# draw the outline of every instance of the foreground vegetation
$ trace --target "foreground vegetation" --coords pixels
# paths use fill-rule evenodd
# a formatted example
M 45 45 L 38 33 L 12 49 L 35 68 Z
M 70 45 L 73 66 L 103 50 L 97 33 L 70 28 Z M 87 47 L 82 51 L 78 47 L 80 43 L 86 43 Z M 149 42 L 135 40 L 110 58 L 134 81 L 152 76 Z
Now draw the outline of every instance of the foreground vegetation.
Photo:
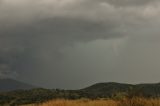
M 151 103 L 154 106 L 160 106 L 159 104 L 157 105 L 154 105 L 160 102 L 159 101 L 160 99 L 151 99 L 154 98 L 160 98 L 160 83 L 154 84 L 145 84 L 133 85 L 129 84 L 111 83 L 101 83 L 90 86 L 84 89 L 76 90 L 70 90 L 50 89 L 45 89 L 41 88 L 28 90 L 19 90 L 7 92 L 1 92 L 0 95 L 0 106 L 3 106 L 7 104 L 10 106 L 17 106 L 27 104 L 38 104 L 43 103 L 47 101 L 61 99 L 60 104 L 61 102 L 65 104 L 67 104 L 63 106 L 68 106 L 67 103 L 72 103 L 74 104 L 75 102 L 81 106 L 86 106 L 79 103 L 83 102 L 81 103 L 83 104 L 84 101 L 78 101 L 83 99 L 85 99 L 91 100 L 84 103 L 94 103 L 93 104 L 98 102 L 99 103 L 105 102 L 106 103 L 112 103 L 117 104 L 118 102 L 118 106 L 129 106 L 131 105 L 127 105 L 134 103 L 130 106 L 143 106 L 145 105 L 134 105 L 136 101 L 136 103 L 142 103 L 146 104 L 145 106 L 146 106 Z M 56 104 L 58 102 L 52 101 Z M 146 99 L 141 99 L 141 98 L 145 98 Z M 105 99 L 105 101 L 103 100 L 101 99 Z M 95 105 L 95 106 L 99 106 L 99 105 Z M 102 105 L 100 105 L 100 106 L 104 106 Z M 126 98 L 128 99 L 123 99 Z M 70 101 L 65 101 L 68 100 Z M 57 105 L 52 105 L 55 106 Z M 62 106 L 64 105 L 59 105 Z
M 47 102 L 45 103 L 37 105 L 39 106 L 117 106 L 117 102 L 112 100 L 54 100 L 52 101 Z
M 131 99 L 114 100 L 109 100 L 111 99 L 105 100 L 90 100 L 86 99 L 78 100 L 54 100 L 46 102 L 41 104 L 29 105 L 27 106 L 160 106 L 160 99 L 153 99 L 137 98 L 133 98 Z

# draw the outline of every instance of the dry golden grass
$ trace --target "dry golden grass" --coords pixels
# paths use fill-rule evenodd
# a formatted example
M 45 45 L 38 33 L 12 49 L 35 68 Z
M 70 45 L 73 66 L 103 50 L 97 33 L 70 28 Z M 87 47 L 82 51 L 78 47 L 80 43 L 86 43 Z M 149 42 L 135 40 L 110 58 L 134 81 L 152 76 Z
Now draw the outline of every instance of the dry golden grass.
M 57 100 L 49 101 L 45 103 L 33 105 L 28 105 L 31 106 L 160 106 L 160 99 L 152 99 L 136 98 L 132 98 L 134 99 L 130 99 L 116 100 Z
M 40 105 L 41 106 L 117 106 L 117 102 L 112 100 L 92 100 L 94 101 L 90 100 L 53 100 L 55 101 L 50 101 Z
M 138 98 L 135 98 L 131 99 L 127 99 L 121 100 L 118 106 L 160 106 L 160 99 L 152 99 Z

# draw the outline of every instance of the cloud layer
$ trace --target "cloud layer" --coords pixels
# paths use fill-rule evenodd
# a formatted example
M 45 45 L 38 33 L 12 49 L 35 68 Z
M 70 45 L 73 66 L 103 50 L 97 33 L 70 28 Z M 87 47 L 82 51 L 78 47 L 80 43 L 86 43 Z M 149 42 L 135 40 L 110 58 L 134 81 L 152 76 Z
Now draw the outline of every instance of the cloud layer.
M 85 75 L 79 71 L 87 72 L 85 81 L 90 79 L 88 78 L 92 72 L 94 77 L 98 74 L 97 78 L 91 78 L 90 80 L 99 81 L 109 79 L 102 78 L 104 73 L 97 70 L 105 70 L 112 75 L 123 72 L 127 74 L 132 66 L 129 67 L 128 63 L 133 64 L 140 55 L 142 53 L 148 52 L 150 46 L 145 46 L 149 44 L 155 47 L 155 41 L 159 42 L 159 22 L 160 14 L 159 16 L 160 7 L 159 9 L 160 2 L 157 0 L 118 0 L 33 0 L 1 0 L 0 3 L 0 71 L 0 77 L 16 77 L 18 79 L 51 87 L 57 86 L 58 87 L 78 87 L 79 85 L 72 86 L 72 84 L 70 76 L 78 76 L 75 80 L 74 84 L 79 83 L 88 84 L 79 80 Z M 93 60 L 81 65 L 84 55 L 78 55 L 77 51 L 85 53 L 89 60 L 100 55 L 95 53 L 93 57 L 87 56 L 92 55 L 91 51 L 92 45 L 100 52 L 104 52 L 104 48 L 98 49 L 102 42 L 107 42 L 103 44 L 107 51 L 102 57 L 106 56 L 111 57 L 109 60 L 102 61 L 101 57 L 99 58 L 103 64 L 107 64 L 109 68 L 105 67 L 102 69 L 102 65 L 93 62 Z M 134 50 L 139 55 L 133 55 L 130 51 Z M 79 58 L 72 59 L 72 55 L 79 56 Z M 117 80 L 125 81 L 120 76 Z M 88 45 L 88 54 L 85 46 L 82 45 Z M 159 53 L 156 47 L 153 52 Z M 132 56 L 136 58 L 132 63 Z M 96 65 L 94 69 L 92 69 L 92 65 Z M 62 82 L 66 80 L 68 85 Z M 151 60 L 156 60 L 152 56 Z M 75 75 L 77 71 L 80 75 Z M 62 81 L 58 81 L 62 76 Z M 120 72 L 115 71 L 120 69 Z M 144 48 L 148 49 L 146 52 Z M 136 74 L 137 72 L 131 71 Z M 111 77 L 110 80 L 114 80 Z M 47 82 L 49 84 L 43 84 Z M 140 70 L 140 68 L 135 70 Z M 131 78 L 130 82 L 132 82 Z

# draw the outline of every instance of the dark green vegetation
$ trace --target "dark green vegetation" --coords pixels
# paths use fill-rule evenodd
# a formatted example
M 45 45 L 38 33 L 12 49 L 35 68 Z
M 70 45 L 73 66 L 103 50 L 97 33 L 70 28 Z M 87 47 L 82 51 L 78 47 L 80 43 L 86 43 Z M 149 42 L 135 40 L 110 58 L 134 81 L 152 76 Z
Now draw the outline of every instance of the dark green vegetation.
M 155 98 L 159 98 L 160 96 L 160 85 L 159 83 L 155 84 L 143 84 L 133 85 L 129 84 L 111 83 L 100 83 L 96 84 L 86 88 L 78 90 L 69 90 L 51 89 L 53 90 L 39 88 L 39 89 L 26 90 L 22 90 L 12 91 L 8 92 L 0 93 L 0 104 L 4 104 L 9 103 L 9 104 L 15 106 L 13 105 L 23 104 L 38 103 L 43 102 L 47 100 L 54 99 L 60 99 L 58 98 L 67 99 L 79 99 L 83 98 L 94 99 L 105 98 L 120 99 L 124 97 L 130 98 L 134 97 L 138 96 L 136 97 Z

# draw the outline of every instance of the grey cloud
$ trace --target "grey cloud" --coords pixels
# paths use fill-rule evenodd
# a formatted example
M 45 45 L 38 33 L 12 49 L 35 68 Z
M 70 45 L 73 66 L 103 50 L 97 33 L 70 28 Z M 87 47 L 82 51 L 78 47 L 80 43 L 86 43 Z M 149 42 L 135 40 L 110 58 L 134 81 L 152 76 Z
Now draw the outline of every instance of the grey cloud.
M 5 76 L 8 74 L 9 76 L 16 75 L 18 80 L 19 79 L 36 83 L 44 82 L 54 77 L 57 81 L 61 75 L 65 79 L 70 77 L 66 72 L 70 72 L 72 77 L 76 69 L 73 65 L 79 67 L 78 62 L 79 64 L 80 58 L 71 62 L 72 63 L 78 63 L 76 64 L 68 64 L 70 59 L 66 59 L 66 51 L 62 50 L 69 46 L 74 48 L 74 44 L 75 45 L 80 42 L 86 44 L 89 42 L 95 41 L 99 39 L 103 39 L 107 40 L 123 38 L 127 36 L 133 39 L 140 39 L 139 35 L 141 36 L 145 36 L 144 32 L 137 29 L 141 29 L 145 30 L 150 28 L 151 23 L 157 23 L 157 19 L 155 19 L 155 16 L 159 17 L 156 12 L 153 14 L 151 13 L 152 9 L 146 10 L 147 6 L 152 7 L 152 3 L 158 0 L 133 0 L 89 0 L 88 1 L 80 0 L 75 1 L 73 0 L 64 0 L 60 1 L 54 0 L 39 0 L 41 1 L 26 0 L 18 1 L 20 0 L 10 1 L 6 0 L 2 0 L 0 6 L 0 70 L 0 76 Z M 60 84 L 56 84 L 55 80 L 53 85 L 51 80 L 46 85 L 50 87 L 54 85 L 58 87 L 62 87 L 64 83 Z M 87 68 L 81 68 L 87 71 L 86 73 L 91 73 L 91 69 L 84 65 L 81 67 L 87 67 Z M 92 62 L 88 64 L 90 64 L 90 68 L 92 66 Z M 106 49 L 110 51 L 110 47 Z M 116 47 L 113 51 L 117 51 Z M 70 52 L 72 56 L 72 48 Z M 109 53 L 110 56 L 113 53 Z M 29 75 L 30 79 L 27 79 Z M 119 6 L 122 8 L 117 8 Z M 115 61 L 117 59 L 112 59 Z M 37 76 L 35 79 L 35 74 Z M 155 7 L 154 9 L 157 11 Z M 115 58 L 117 57 L 111 56 Z
M 131 6 L 143 6 L 157 1 L 159 0 L 151 0 L 153 1 L 149 0 L 100 0 L 100 1 L 109 3 L 116 6 L 128 6 L 126 7 Z M 97 0 L 95 0 L 95 1 L 96 1 Z
M 63 18 L 52 18 L 50 19 L 40 20 L 30 25 L 22 25 L 8 29 L 2 30 L 1 33 L 1 49 L 1 53 L 6 52 L 2 55 L 4 60 L 2 63 L 3 64 L 6 62 L 10 62 L 6 64 L 11 68 L 10 70 L 14 71 L 18 71 L 18 72 L 22 70 L 26 71 L 35 69 L 37 67 L 36 62 L 39 61 L 43 61 L 43 60 L 47 54 L 51 57 L 49 57 L 53 65 L 57 60 L 61 58 L 57 58 L 60 53 L 59 54 L 59 49 L 64 46 L 71 45 L 75 42 L 87 42 L 92 40 L 110 38 L 123 36 L 118 32 L 114 31 L 114 27 L 118 27 L 115 25 L 109 24 L 107 25 L 96 22 L 91 22 L 84 20 L 77 19 Z

